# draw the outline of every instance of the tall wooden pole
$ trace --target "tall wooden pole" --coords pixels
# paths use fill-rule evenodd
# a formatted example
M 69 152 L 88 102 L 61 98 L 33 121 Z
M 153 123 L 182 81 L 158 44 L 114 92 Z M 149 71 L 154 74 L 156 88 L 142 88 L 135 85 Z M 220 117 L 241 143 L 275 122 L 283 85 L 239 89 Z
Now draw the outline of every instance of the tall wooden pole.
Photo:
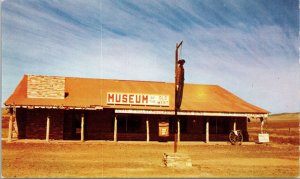
M 178 144 L 180 141 L 180 119 L 178 119 L 177 122 L 177 130 L 178 131 L 177 134 L 178 132 L 177 136 L 178 134 L 177 138 Z
M 177 130 L 175 129 L 176 130 L 174 134 L 174 153 L 178 152 L 177 151 L 177 138 L 178 138 L 177 134 Z M 177 110 L 175 106 L 175 121 L 177 121 Z M 175 104 L 176 106 L 176 103 Z
M 174 107 L 175 111 L 175 117 L 174 115 L 175 119 L 174 118 L 176 124 L 177 121 L 177 106 L 176 108 L 177 104 L 177 89 L 178 91 L 177 86 L 178 82 L 177 81 L 177 74 L 178 58 L 178 50 L 180 46 L 181 46 L 183 41 L 182 40 L 179 44 L 177 43 L 176 42 L 175 58 L 175 83 L 174 87 L 175 85 L 174 91 L 175 89 L 175 103 Z M 177 132 L 179 131 L 175 131 L 174 138 L 174 153 L 178 152 L 177 151 L 177 141 L 178 137 L 177 134 L 178 136 Z
M 84 114 L 82 114 L 81 119 L 81 142 L 85 141 L 84 140 Z
M 48 143 L 49 139 L 50 125 L 50 118 L 51 117 L 47 116 L 46 130 L 46 140 Z
M 177 106 L 176 108 L 177 102 L 177 89 L 178 91 L 177 86 L 178 82 L 177 81 L 177 74 L 178 58 L 178 50 L 180 46 L 181 46 L 183 41 L 182 40 L 179 44 L 177 43 L 176 42 L 175 58 L 175 86 L 174 84 L 175 88 L 174 87 L 175 91 L 175 103 L 174 107 L 175 111 L 175 117 L 174 115 L 175 119 L 174 118 L 176 124 L 177 119 Z M 177 151 L 177 141 L 178 137 L 177 135 L 177 131 L 175 131 L 174 136 L 174 153 L 178 152 Z

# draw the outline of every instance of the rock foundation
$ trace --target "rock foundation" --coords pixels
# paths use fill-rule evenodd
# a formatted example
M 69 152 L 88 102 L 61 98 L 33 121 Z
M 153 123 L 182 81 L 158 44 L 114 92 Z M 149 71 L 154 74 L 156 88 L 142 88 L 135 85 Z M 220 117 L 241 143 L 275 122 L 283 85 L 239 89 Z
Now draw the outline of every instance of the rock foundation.
M 164 153 L 163 156 L 163 163 L 165 167 L 170 167 L 185 168 L 192 167 L 192 163 L 191 159 L 187 154 L 179 153 Z

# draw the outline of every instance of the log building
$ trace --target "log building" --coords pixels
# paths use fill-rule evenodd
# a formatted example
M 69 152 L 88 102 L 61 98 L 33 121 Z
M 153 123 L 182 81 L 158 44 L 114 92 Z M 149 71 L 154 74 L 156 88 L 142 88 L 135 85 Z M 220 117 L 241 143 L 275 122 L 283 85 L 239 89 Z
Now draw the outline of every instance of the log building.
M 254 117 L 267 118 L 269 112 L 246 102 L 218 85 L 185 84 L 181 107 L 178 116 L 179 120 L 174 120 L 174 83 L 123 80 L 95 79 L 68 77 L 25 75 L 4 105 L 11 109 L 8 141 L 14 137 L 18 139 L 72 140 L 145 141 L 174 141 L 174 133 L 178 134 L 178 141 L 228 141 L 228 135 L 231 130 L 238 129 L 242 131 L 244 140 L 248 140 L 247 125 L 248 119 Z

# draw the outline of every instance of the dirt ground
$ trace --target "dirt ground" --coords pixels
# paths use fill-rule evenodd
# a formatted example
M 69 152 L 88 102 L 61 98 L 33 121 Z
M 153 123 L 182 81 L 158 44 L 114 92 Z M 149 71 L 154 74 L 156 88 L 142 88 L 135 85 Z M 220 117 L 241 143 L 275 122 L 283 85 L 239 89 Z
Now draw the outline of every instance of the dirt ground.
M 208 144 L 200 142 L 180 142 L 177 152 L 187 154 L 192 158 L 192 168 L 172 168 L 164 167 L 162 161 L 164 153 L 173 153 L 173 142 L 162 143 L 156 142 L 127 142 L 95 141 L 77 142 L 63 141 L 51 141 L 48 143 L 39 140 L 33 141 L 20 140 L 17 142 L 8 143 L 2 140 L 2 177 L 72 177 L 99 178 L 103 177 L 107 178 L 116 177 L 126 178 L 143 177 L 224 177 L 230 178 L 235 177 L 299 177 L 299 126 L 298 118 L 287 121 L 278 120 L 274 123 L 269 123 L 269 129 L 271 142 L 267 144 L 244 143 L 240 146 L 235 146 L 225 142 L 212 142 Z M 254 135 L 259 129 L 259 124 L 251 120 L 249 127 L 249 132 L 254 141 L 255 139 Z
M 277 145 L 264 145 L 259 144 L 234 146 L 224 143 L 217 145 L 217 143 L 213 144 L 185 143 L 179 145 L 178 152 L 187 154 L 191 157 L 193 166 L 187 169 L 171 168 L 164 167 L 162 161 L 164 152 L 173 152 L 173 143 L 162 143 L 122 142 L 117 143 L 109 142 L 75 142 L 70 143 L 66 142 L 62 143 L 53 142 L 49 143 L 20 143 L 10 143 L 2 142 L 2 175 L 5 177 L 123 177 L 121 178 L 130 177 L 295 177 L 299 176 L 299 150 L 298 146 L 292 145 L 283 146 Z

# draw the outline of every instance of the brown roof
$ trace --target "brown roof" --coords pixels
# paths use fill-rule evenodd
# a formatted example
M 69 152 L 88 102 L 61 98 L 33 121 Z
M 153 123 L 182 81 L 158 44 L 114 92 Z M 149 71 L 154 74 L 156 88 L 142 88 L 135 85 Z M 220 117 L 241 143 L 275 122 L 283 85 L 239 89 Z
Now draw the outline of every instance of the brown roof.
M 158 110 L 162 110 L 166 111 L 170 110 L 174 110 L 174 83 L 123 80 L 97 79 L 81 78 L 69 77 L 65 77 L 65 92 L 68 92 L 68 96 L 63 99 L 28 98 L 27 97 L 27 75 L 25 75 L 11 96 L 6 100 L 5 105 L 10 106 L 14 105 L 19 106 L 46 106 L 69 107 L 83 107 L 101 106 L 104 108 L 129 109 Z M 246 102 L 223 88 L 217 85 L 185 84 L 183 98 L 181 107 L 181 111 L 208 112 L 242 113 L 265 114 L 270 112 Z M 106 104 L 107 92 L 129 93 L 150 94 L 165 94 L 169 95 L 169 106 L 162 106 L 112 105 Z

